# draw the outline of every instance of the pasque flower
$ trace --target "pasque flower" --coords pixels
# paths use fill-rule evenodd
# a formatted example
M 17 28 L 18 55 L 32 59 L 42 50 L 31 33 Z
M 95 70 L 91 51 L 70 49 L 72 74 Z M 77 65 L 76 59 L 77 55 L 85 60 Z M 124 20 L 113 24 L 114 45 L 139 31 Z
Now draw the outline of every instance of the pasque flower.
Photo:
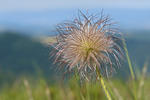
M 112 71 L 114 67 L 115 66 L 119 66 L 120 63 L 119 63 L 122 52 L 119 41 L 121 40 L 115 28 L 112 28 L 114 24 L 113 24 L 108 16 L 104 16 L 101 12 L 101 16 L 99 17 L 92 15 L 85 14 L 80 11 L 79 16 L 72 21 L 67 21 L 58 25 L 57 26 L 57 32 L 59 33 L 57 37 L 57 42 L 54 47 L 56 52 L 55 57 L 55 62 L 56 62 L 63 65 L 59 66 L 64 69 L 66 69 L 66 71 L 73 71 L 75 68 L 82 76 L 86 76 L 90 73 L 96 73 L 96 66 L 98 66 L 99 70 L 103 73 L 107 73 Z

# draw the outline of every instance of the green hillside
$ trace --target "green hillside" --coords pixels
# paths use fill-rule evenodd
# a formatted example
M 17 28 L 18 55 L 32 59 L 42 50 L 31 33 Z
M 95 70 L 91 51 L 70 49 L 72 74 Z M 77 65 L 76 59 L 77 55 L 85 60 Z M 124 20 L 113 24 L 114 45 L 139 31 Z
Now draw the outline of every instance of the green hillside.
M 21 76 L 27 76 L 36 78 L 40 76 L 38 75 L 42 75 L 46 78 L 47 78 L 51 79 L 55 77 L 51 75 L 54 75 L 52 67 L 52 61 L 50 61 L 49 56 L 50 47 L 47 47 L 38 41 L 31 38 L 27 36 L 22 35 L 15 33 L 7 32 L 3 34 L 0 34 L 0 83 L 5 82 L 11 81 L 15 80 Z
M 34 78 L 38 78 L 40 75 L 45 77 L 48 81 L 51 81 L 56 78 L 56 71 L 54 71 L 54 67 L 57 67 L 51 63 L 53 62 L 49 59 L 50 57 L 49 53 L 51 49 L 51 48 L 45 45 L 43 45 L 43 42 L 41 42 L 28 36 L 21 35 L 18 33 L 6 32 L 2 34 L 0 34 L 0 85 L 5 82 L 11 82 L 15 80 L 20 77 L 26 76 Z M 126 38 L 128 50 L 134 66 L 139 67 L 143 66 L 143 65 L 146 60 L 150 61 L 150 60 L 147 59 L 150 57 L 150 34 L 146 33 L 141 33 L 144 35 L 138 34 L 132 34 L 128 36 Z M 124 61 L 123 67 L 119 69 L 118 74 L 119 72 L 125 76 L 128 74 L 129 74 L 128 68 L 126 65 L 126 61 Z M 144 40 L 144 36 L 146 37 Z

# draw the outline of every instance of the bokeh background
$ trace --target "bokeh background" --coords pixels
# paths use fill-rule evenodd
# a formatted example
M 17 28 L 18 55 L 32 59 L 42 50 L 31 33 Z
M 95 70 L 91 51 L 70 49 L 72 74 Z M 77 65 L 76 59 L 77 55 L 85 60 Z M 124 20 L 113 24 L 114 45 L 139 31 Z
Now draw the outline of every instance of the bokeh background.
M 149 62 L 150 52 L 150 0 L 0 0 L 0 86 L 3 86 L 5 84 L 12 84 L 10 83 L 17 80 L 21 77 L 31 77 L 35 79 L 35 80 L 42 76 L 48 81 L 52 82 L 52 81 L 58 79 L 55 77 L 60 76 L 54 70 L 54 66 L 51 61 L 49 53 L 52 48 L 47 44 L 53 41 L 53 37 L 56 35 L 55 28 L 57 24 L 62 22 L 65 20 L 71 20 L 77 16 L 78 10 L 85 11 L 87 10 L 92 13 L 100 13 L 103 8 L 104 14 L 109 15 L 112 19 L 114 21 L 118 23 L 118 27 L 123 34 L 126 39 L 129 52 L 130 56 L 132 60 L 132 63 L 135 69 L 141 70 L 145 61 Z M 123 64 L 121 69 L 117 70 L 114 76 L 123 77 L 127 77 L 129 74 L 129 69 Z M 126 63 L 126 61 L 123 62 Z

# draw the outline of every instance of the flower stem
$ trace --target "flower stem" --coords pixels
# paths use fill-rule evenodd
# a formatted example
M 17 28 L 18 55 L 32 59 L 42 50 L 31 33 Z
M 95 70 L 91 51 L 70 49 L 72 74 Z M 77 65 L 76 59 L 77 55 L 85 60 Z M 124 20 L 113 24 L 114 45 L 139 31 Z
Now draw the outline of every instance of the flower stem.
M 131 75 L 132 79 L 135 80 L 135 77 L 133 69 L 130 58 L 128 52 L 127 47 L 125 41 L 125 39 L 123 39 L 123 43 L 126 56 L 128 63 Z
M 133 88 L 134 92 L 133 90 L 134 94 L 134 99 L 137 100 L 137 91 L 136 87 L 135 83 L 136 85 L 135 79 L 135 75 L 133 70 L 133 66 L 132 66 L 131 62 L 128 51 L 126 43 L 124 37 L 123 40 L 123 44 L 126 56 L 129 67 L 130 73 L 131 73 L 131 77 L 133 81 L 132 86 L 133 84 Z
M 103 78 L 99 71 L 99 69 L 96 65 L 96 71 L 100 80 L 101 84 L 102 87 L 108 100 L 112 100 L 110 95 L 107 89 Z

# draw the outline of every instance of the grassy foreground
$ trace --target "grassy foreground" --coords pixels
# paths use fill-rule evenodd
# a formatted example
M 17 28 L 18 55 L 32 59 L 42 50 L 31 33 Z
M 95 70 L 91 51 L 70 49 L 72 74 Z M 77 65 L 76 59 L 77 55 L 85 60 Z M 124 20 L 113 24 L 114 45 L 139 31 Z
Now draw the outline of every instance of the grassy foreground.
M 26 80 L 29 78 L 22 78 L 18 80 L 13 84 L 8 86 L 4 86 L 0 91 L 0 100 L 107 100 L 107 99 L 103 91 L 99 82 L 91 83 L 87 82 L 81 84 L 81 86 L 74 76 L 68 83 L 65 83 L 62 81 L 58 83 L 53 84 L 49 84 L 42 78 L 41 77 L 38 81 L 37 79 L 36 82 L 30 79 L 31 80 Z M 104 80 L 108 82 L 105 82 L 113 100 L 149 100 L 150 98 L 149 92 L 150 90 L 150 79 L 148 79 L 144 78 L 144 73 L 142 75 L 142 72 L 139 78 L 138 76 L 138 79 L 134 81 L 132 80 L 125 81 L 118 79 L 111 79 L 110 81 L 106 80 Z M 143 71 L 144 72 L 144 68 Z

